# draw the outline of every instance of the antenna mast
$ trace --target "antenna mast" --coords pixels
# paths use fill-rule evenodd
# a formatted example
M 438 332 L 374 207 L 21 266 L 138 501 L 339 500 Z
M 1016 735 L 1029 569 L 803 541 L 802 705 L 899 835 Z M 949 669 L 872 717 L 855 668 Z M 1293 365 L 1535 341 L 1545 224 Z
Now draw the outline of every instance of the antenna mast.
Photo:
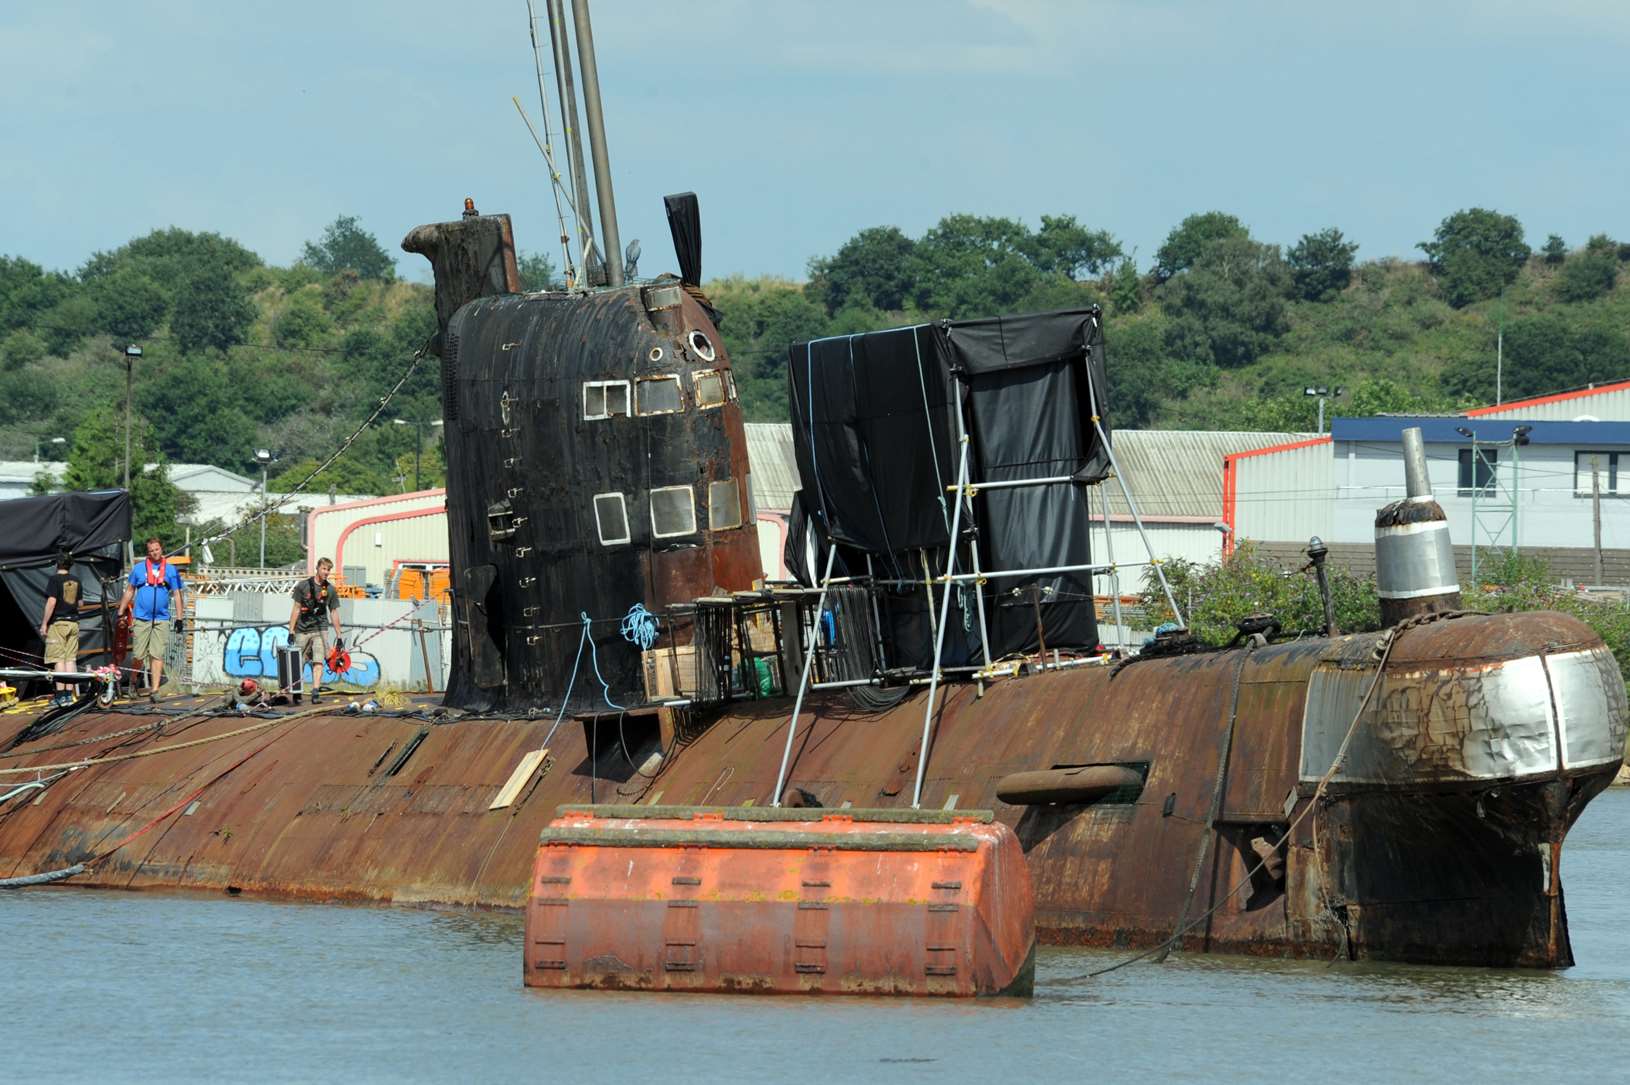
M 545 0 L 548 13 L 552 49 L 555 67 L 564 135 L 567 142 L 568 165 L 571 173 L 573 194 L 571 202 L 578 231 L 576 243 L 583 253 L 585 285 L 594 286 L 592 251 L 596 248 L 592 215 L 588 202 L 590 198 L 580 133 L 577 123 L 577 104 L 563 0 Z
M 570 236 L 567 229 L 561 204 L 561 176 L 555 165 L 552 152 L 552 135 L 548 118 L 547 97 L 544 83 L 541 51 L 536 30 L 537 18 L 532 0 L 527 0 L 529 19 L 529 33 L 534 54 L 534 63 L 545 137 L 538 143 L 549 171 L 552 192 L 556 209 L 564 260 L 563 272 L 567 289 L 572 289 L 576 284 L 577 277 Z M 525 114 L 517 98 L 515 103 L 524 120 Z M 575 220 L 576 209 L 574 204 L 572 208 Z M 536 142 L 536 131 L 533 135 Z

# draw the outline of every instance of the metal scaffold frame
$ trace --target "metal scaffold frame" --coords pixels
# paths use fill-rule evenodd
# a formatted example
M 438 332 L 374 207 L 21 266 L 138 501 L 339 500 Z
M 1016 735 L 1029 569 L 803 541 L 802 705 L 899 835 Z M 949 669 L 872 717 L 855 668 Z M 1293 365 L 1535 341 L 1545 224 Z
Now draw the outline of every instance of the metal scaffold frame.
M 973 585 L 983 667 L 974 672 L 982 680 L 993 663 L 982 588 L 989 581 L 1015 577 L 1084 573 L 1108 576 L 1118 637 L 1125 635 L 1120 603 L 1120 569 L 1152 567 L 1166 601 L 1179 626 L 1186 624 L 1159 560 L 1156 556 L 1139 510 L 1103 424 L 1096 388 L 1089 367 L 1090 348 L 1083 348 L 1081 362 L 1086 372 L 1092 428 L 1106 455 L 1144 549 L 1147 560 L 1117 564 L 1114 555 L 1107 495 L 1102 498 L 1107 561 L 1022 569 L 981 569 L 975 497 L 986 491 L 1020 487 L 1084 485 L 1071 475 L 1054 475 L 983 482 L 970 479 L 970 439 L 962 396 L 957 397 L 954 413 L 957 425 L 958 465 L 956 484 L 944 488 L 955 502 L 949 517 L 945 567 L 938 577 L 926 573 L 923 581 L 884 581 L 898 586 L 923 587 L 929 594 L 929 618 L 935 643 L 911 807 L 920 806 L 940 684 L 946 672 L 942 658 L 952 593 L 964 585 Z M 810 687 L 810 675 L 819 640 L 819 619 L 830 586 L 837 545 L 832 543 L 829 550 L 800 681 L 789 722 L 783 756 L 771 802 L 779 807 L 805 694 Z M 964 534 L 968 534 L 970 572 L 957 572 L 958 550 L 964 543 Z M 934 584 L 941 586 L 937 618 L 934 612 Z M 968 530 L 964 532 L 964 511 Z

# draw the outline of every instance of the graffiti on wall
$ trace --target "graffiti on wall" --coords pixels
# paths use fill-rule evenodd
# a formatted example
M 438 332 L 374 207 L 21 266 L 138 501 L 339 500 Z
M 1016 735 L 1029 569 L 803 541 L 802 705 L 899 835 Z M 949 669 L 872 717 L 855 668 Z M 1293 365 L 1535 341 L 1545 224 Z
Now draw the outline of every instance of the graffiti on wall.
M 236 627 L 227 631 L 224 641 L 222 664 L 223 671 L 233 678 L 277 678 L 276 650 L 288 646 L 290 638 L 287 627 L 282 625 Z M 357 686 L 373 686 L 379 682 L 382 670 L 378 661 L 372 654 L 352 648 L 349 652 L 351 666 L 347 672 L 336 673 L 323 665 L 323 683 L 342 682 Z M 305 677 L 310 680 L 312 668 L 308 663 Z

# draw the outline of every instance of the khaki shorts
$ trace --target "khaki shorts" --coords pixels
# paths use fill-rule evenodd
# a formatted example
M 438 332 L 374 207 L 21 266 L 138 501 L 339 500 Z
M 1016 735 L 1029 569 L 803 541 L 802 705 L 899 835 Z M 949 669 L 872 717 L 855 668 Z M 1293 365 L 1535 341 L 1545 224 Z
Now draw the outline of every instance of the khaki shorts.
M 44 659 L 47 664 L 58 663 L 67 663 L 71 665 L 76 663 L 79 645 L 79 626 L 76 620 L 52 621 L 48 627 L 45 642 Z
M 156 659 L 162 661 L 169 647 L 170 620 L 152 622 L 135 620 L 132 629 L 132 655 L 139 660 L 151 660 Z
M 293 643 L 301 659 L 320 663 L 326 659 L 327 651 L 323 631 L 319 630 L 307 632 L 295 632 Z M 320 671 L 314 678 L 321 679 Z

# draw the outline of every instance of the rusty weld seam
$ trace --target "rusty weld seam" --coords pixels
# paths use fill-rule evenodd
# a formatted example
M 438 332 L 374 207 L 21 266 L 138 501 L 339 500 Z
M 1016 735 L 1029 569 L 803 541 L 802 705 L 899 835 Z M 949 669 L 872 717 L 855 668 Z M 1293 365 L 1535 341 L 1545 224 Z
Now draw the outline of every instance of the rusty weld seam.
M 1238 719 L 1237 711 L 1243 670 L 1255 645 L 1252 641 L 1241 655 L 1233 676 L 1231 700 L 1227 729 L 1215 776 L 1214 789 L 1210 807 L 1192 865 L 1187 893 L 1177 920 L 1173 937 L 1164 944 L 1154 959 L 1158 963 L 1165 960 L 1172 946 L 1181 936 L 1185 929 L 1184 925 L 1195 896 L 1206 852 L 1214 849 L 1216 823 L 1220 814 Z

